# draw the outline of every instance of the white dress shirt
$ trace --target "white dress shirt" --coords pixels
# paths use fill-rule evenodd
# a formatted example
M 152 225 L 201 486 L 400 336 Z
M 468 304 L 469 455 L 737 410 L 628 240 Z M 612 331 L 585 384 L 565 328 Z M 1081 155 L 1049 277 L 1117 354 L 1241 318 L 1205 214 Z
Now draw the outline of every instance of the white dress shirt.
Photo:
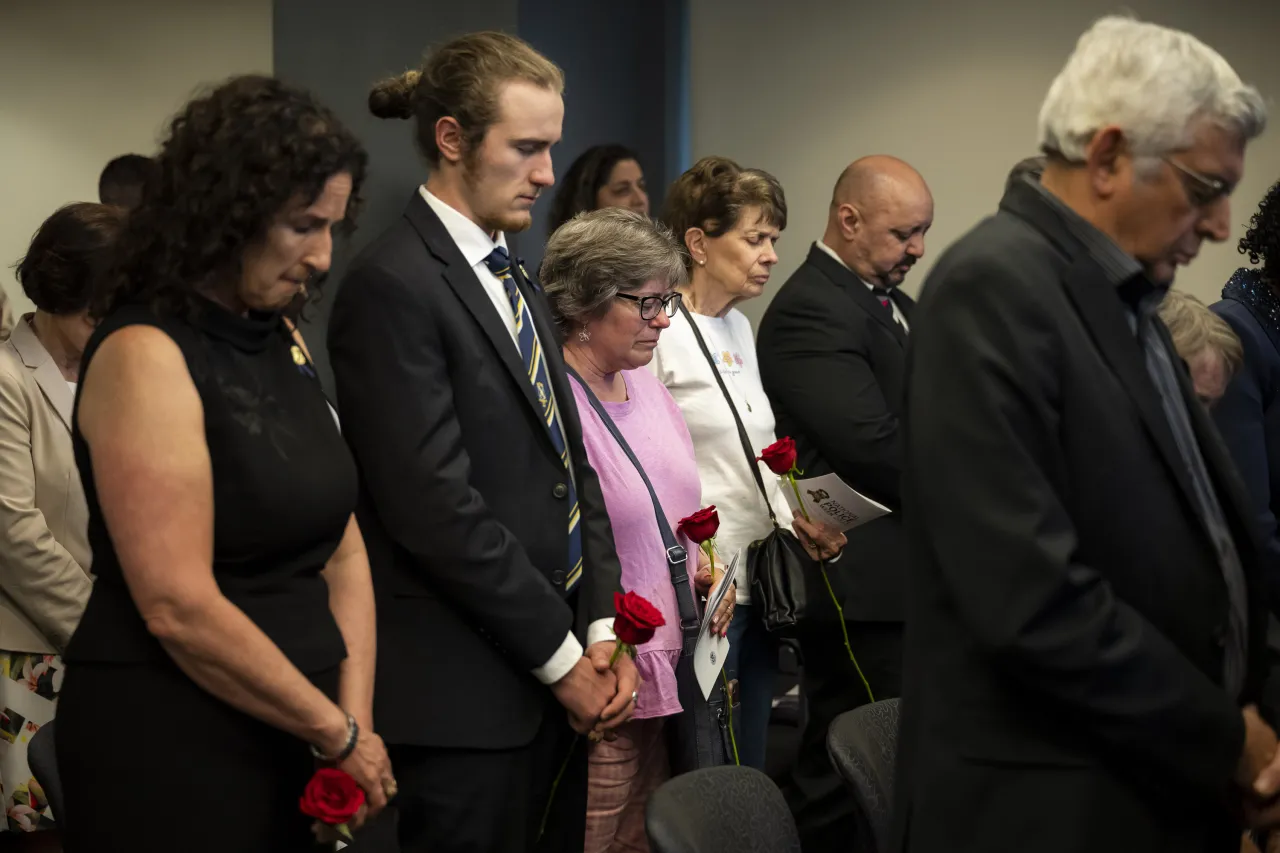
M 493 238 L 473 221 L 434 195 L 423 185 L 420 189 L 421 196 L 440 219 L 446 230 L 483 287 L 500 319 L 511 334 L 513 345 L 519 353 L 519 338 L 516 326 L 516 318 L 502 281 L 491 272 L 485 260 L 497 246 L 507 249 L 504 232 L 499 232 Z M 559 648 L 546 663 L 531 672 L 541 682 L 548 685 L 556 683 L 569 673 L 583 653 L 582 646 L 571 630 Z M 587 637 L 588 645 L 613 639 L 612 617 L 593 621 L 588 628 Z M 545 350 L 547 341 L 539 341 Z M 551 342 L 558 349 L 559 342 Z
M 909 326 L 904 315 L 894 299 L 889 299 L 889 305 L 893 314 L 894 319 L 901 327 L 905 331 L 909 332 Z M 827 245 L 822 241 L 817 241 L 815 245 L 846 268 L 851 270 L 831 247 Z M 859 279 L 868 289 L 873 290 L 875 286 L 858 277 Z

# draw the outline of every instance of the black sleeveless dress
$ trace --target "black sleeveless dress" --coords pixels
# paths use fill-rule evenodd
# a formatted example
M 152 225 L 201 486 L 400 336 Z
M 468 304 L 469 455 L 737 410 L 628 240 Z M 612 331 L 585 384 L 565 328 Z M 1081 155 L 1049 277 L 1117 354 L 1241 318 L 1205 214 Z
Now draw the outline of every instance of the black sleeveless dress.
M 146 851 L 273 853 L 314 850 L 307 819 L 298 812 L 298 799 L 314 767 L 307 744 L 232 708 L 191 682 L 148 631 L 130 595 L 98 503 L 90 453 L 73 416 L 73 444 L 90 511 L 89 540 L 94 554 L 95 588 L 65 656 L 67 667 L 56 724 L 58 762 L 65 794 L 64 847 L 67 853 L 142 853 Z M 214 521 L 213 573 L 222 593 L 249 616 L 300 670 L 331 697 L 336 693 L 338 667 L 347 652 L 328 603 L 328 588 L 320 572 L 339 543 L 356 502 L 356 471 L 310 364 L 297 349 L 278 314 L 238 315 L 204 300 L 188 318 L 159 317 L 144 305 L 123 306 L 101 322 L 84 353 L 82 372 L 87 370 L 100 343 L 121 327 L 140 323 L 157 327 L 178 344 L 203 404 L 206 436 L 213 467 Z

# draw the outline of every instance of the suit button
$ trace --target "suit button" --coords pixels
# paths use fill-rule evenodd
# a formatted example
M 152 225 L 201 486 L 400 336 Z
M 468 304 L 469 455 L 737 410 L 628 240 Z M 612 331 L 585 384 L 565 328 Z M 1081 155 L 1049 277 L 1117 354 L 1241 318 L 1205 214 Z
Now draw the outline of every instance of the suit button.
M 553 488 L 553 494 L 556 499 L 564 499 L 568 494 L 568 487 L 563 483 L 557 483 Z
M 1217 626 L 1213 632 L 1213 639 L 1216 645 L 1221 649 L 1225 649 L 1227 642 L 1227 629 L 1223 626 Z
M 565 578 L 565 572 L 561 570 L 552 571 L 551 580 L 554 585 L 559 586 L 563 585 Z

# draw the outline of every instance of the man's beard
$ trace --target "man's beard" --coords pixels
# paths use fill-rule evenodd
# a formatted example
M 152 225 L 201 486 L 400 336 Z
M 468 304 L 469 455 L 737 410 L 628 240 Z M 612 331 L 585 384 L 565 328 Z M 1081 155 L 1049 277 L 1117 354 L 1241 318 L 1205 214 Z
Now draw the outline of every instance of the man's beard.
M 532 224 L 531 212 L 508 211 L 504 213 L 493 215 L 480 211 L 473 211 L 481 228 L 488 233 L 518 233 L 529 229 Z M 474 196 L 480 196 L 480 182 L 477 177 L 478 169 L 478 160 L 473 152 L 468 152 L 464 157 L 462 173 L 463 181 Z
M 488 233 L 500 232 L 512 234 L 528 230 L 532 224 L 531 215 L 526 212 L 523 216 L 518 211 L 512 211 L 505 214 L 494 216 L 478 215 L 480 227 Z

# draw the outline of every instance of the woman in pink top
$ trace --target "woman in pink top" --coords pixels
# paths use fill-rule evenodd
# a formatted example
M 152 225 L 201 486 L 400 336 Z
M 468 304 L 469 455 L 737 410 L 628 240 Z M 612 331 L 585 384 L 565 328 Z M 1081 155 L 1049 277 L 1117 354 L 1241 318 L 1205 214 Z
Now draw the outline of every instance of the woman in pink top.
M 653 486 L 671 527 L 700 508 L 701 491 L 691 439 L 678 407 L 663 385 L 645 368 L 681 299 L 676 289 L 686 278 L 681 249 L 669 230 L 633 210 L 607 209 L 578 215 L 551 236 L 539 275 L 559 323 L 566 361 L 590 387 L 632 449 Z M 590 747 L 586 853 L 649 850 L 643 826 L 647 796 L 670 775 L 663 719 L 680 712 L 675 671 L 681 647 L 678 607 L 651 498 L 637 470 L 587 400 L 585 389 L 573 382 L 588 460 L 599 476 L 621 565 L 623 589 L 640 593 L 661 610 L 667 622 L 638 652 L 635 663 L 642 679 L 633 720 L 618 728 L 616 740 L 593 743 Z M 734 604 L 731 593 L 713 617 L 713 631 L 727 632 Z M 711 573 L 701 564 L 696 578 L 699 591 L 707 592 Z M 691 556 L 703 554 L 691 541 L 679 537 Z

